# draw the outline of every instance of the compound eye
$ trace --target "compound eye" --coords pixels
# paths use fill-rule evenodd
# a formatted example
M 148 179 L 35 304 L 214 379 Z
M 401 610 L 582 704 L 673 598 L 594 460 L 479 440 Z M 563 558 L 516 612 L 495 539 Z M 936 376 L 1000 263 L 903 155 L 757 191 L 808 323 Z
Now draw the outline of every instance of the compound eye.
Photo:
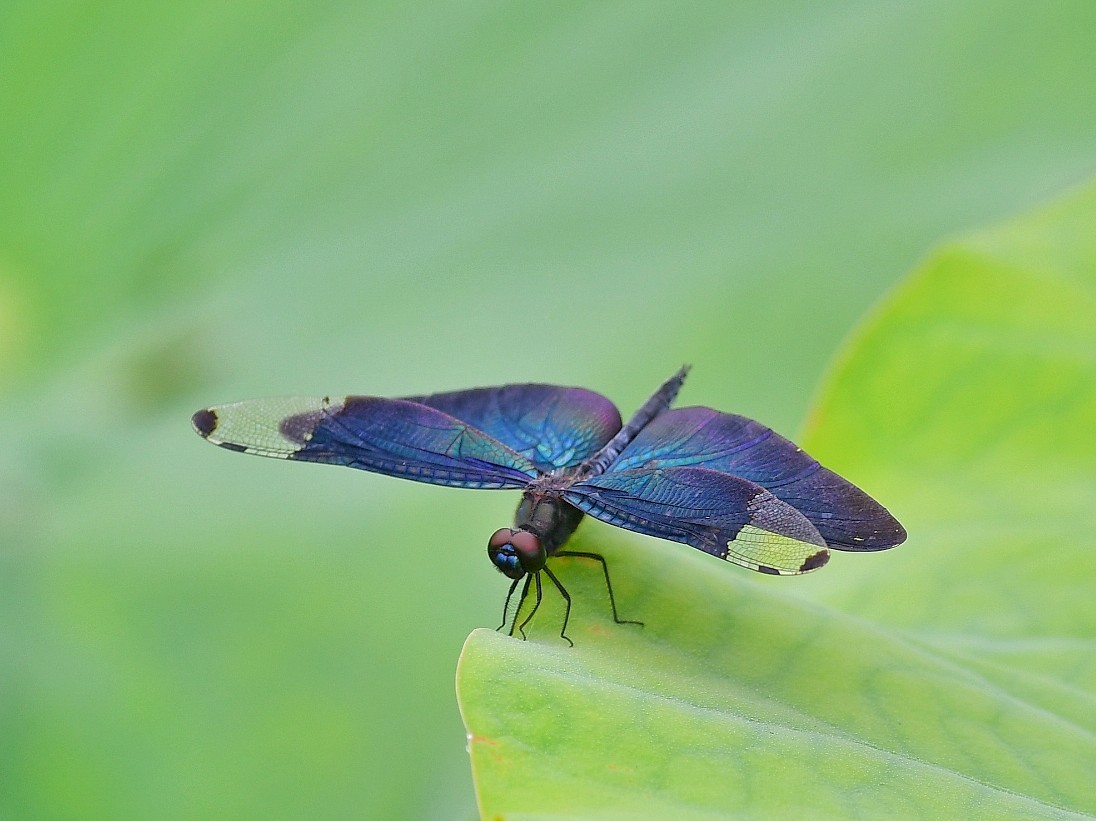
M 513 535 L 517 531 L 507 528 L 496 530 L 489 539 L 488 546 L 489 551 L 501 549 L 510 543 Z
M 515 581 L 525 575 L 517 551 L 511 543 L 511 539 L 514 531 L 507 528 L 496 531 L 489 539 L 487 550 L 489 558 L 499 571 Z
M 546 562 L 546 555 L 538 537 L 532 532 L 525 530 L 518 530 L 513 532 L 511 543 L 516 550 L 522 566 L 526 572 L 531 573 L 541 570 Z
M 529 531 L 505 528 L 497 531 L 490 537 L 488 544 L 488 556 L 499 571 L 511 579 L 520 579 L 524 574 L 538 572 L 546 563 L 546 555 L 537 536 Z

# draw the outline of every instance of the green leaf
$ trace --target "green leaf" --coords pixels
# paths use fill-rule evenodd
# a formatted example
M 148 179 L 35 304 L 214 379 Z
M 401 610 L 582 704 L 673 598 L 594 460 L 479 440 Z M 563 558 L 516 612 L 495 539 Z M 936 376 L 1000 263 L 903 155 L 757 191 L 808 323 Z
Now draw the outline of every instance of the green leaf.
M 556 562 L 575 599 L 571 650 L 555 637 L 562 615 L 549 591 L 527 643 L 482 630 L 469 637 L 457 675 L 481 812 L 487 817 L 707 818 L 734 812 L 754 815 L 1046 817 L 1096 811 L 1096 608 L 1092 591 L 1096 555 L 1096 186 L 1034 216 L 949 244 L 932 256 L 855 336 L 821 394 L 804 441 L 809 450 L 880 497 L 909 528 L 908 544 L 876 555 L 838 554 L 824 571 L 795 580 L 753 578 L 682 546 L 617 533 L 597 523 L 581 530 L 582 549 L 606 552 L 622 616 L 646 620 L 645 629 L 611 623 L 597 571 L 570 559 Z

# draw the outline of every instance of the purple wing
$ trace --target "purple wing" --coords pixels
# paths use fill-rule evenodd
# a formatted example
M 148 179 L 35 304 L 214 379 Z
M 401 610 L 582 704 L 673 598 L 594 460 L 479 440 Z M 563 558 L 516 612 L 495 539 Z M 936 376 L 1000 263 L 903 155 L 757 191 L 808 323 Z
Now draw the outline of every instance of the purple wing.
M 210 408 L 194 413 L 193 424 L 198 433 L 215 444 L 236 451 L 279 458 L 335 464 L 433 484 L 473 488 L 523 488 L 540 473 L 530 461 L 482 431 L 439 410 L 409 401 L 359 396 L 332 398 L 288 398 L 247 401 Z
M 821 465 L 793 443 L 756 421 L 704 407 L 689 407 L 668 411 L 655 418 L 628 446 L 610 468 L 611 472 L 632 470 L 642 467 L 653 469 L 681 466 L 702 467 L 747 479 L 764 487 L 777 497 L 800 511 L 811 521 L 830 547 L 843 550 L 865 551 L 886 549 L 905 541 L 906 531 L 885 508 L 856 486 Z
M 566 501 L 598 519 L 623 528 L 669 540 L 685 543 L 731 562 L 765 573 L 783 575 L 803 573 L 823 566 L 829 558 L 824 539 L 804 515 L 757 484 L 736 476 L 704 468 L 675 467 L 614 471 L 577 483 L 562 493 Z
M 584 389 L 538 384 L 518 384 L 491 388 L 481 388 L 407 398 L 411 401 L 434 408 L 472 425 L 526 458 L 542 471 L 548 472 L 580 463 L 607 443 L 621 428 L 621 417 L 612 402 L 600 394 Z

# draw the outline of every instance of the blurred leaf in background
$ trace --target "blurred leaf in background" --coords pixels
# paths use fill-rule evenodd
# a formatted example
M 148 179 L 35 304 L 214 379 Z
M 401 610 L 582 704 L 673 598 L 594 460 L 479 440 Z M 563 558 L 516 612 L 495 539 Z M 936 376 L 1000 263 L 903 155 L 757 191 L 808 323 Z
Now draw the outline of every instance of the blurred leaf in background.
M 623 538 L 597 524 L 580 531 L 584 550 L 612 552 L 616 596 L 647 628 L 622 630 L 608 619 L 598 573 L 556 562 L 569 587 L 583 586 L 575 649 L 563 648 L 555 633 L 562 611 L 534 620 L 540 641 L 523 644 L 480 629 L 468 639 L 459 669 L 458 690 L 483 817 L 713 818 L 736 812 L 759 817 L 1067 817 L 1096 812 L 1096 663 L 1091 652 L 1096 620 L 1091 581 L 1096 574 L 1096 513 L 1091 502 L 1096 471 L 1096 323 L 1096 184 L 1033 216 L 947 245 L 914 274 L 849 346 L 814 410 L 809 452 L 839 462 L 899 512 L 911 535 L 909 544 L 880 556 L 842 554 L 792 592 L 784 580 L 730 574 L 722 563 L 672 543 Z
M 611 396 L 626 414 L 684 360 L 696 366 L 682 399 L 747 414 L 791 434 L 826 363 L 856 319 L 939 237 L 1019 212 L 1096 170 L 1094 5 L 1080 0 L 1037 15 L 1027 3 L 757 3 L 691 11 L 654 4 L 466 4 L 426 9 L 399 4 L 7 2 L 0 5 L 0 417 L 7 446 L 0 457 L 0 809 L 4 815 L 116 816 L 287 815 L 451 818 L 475 812 L 451 678 L 461 643 L 473 626 L 494 625 L 505 586 L 482 556 L 487 534 L 510 521 L 516 498 L 405 484 L 363 474 L 243 459 L 201 444 L 186 422 L 194 408 L 250 396 L 357 392 L 396 395 L 526 380 L 590 386 Z

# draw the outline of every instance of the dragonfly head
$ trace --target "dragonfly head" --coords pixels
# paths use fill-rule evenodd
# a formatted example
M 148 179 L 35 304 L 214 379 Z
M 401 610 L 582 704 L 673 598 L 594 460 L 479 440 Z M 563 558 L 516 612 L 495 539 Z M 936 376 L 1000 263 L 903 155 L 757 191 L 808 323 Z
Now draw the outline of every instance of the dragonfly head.
M 498 530 L 490 537 L 487 550 L 491 561 L 501 573 L 514 580 L 519 579 L 528 573 L 535 573 L 542 569 L 546 562 L 547 554 L 537 535 L 528 530 L 504 528 Z

